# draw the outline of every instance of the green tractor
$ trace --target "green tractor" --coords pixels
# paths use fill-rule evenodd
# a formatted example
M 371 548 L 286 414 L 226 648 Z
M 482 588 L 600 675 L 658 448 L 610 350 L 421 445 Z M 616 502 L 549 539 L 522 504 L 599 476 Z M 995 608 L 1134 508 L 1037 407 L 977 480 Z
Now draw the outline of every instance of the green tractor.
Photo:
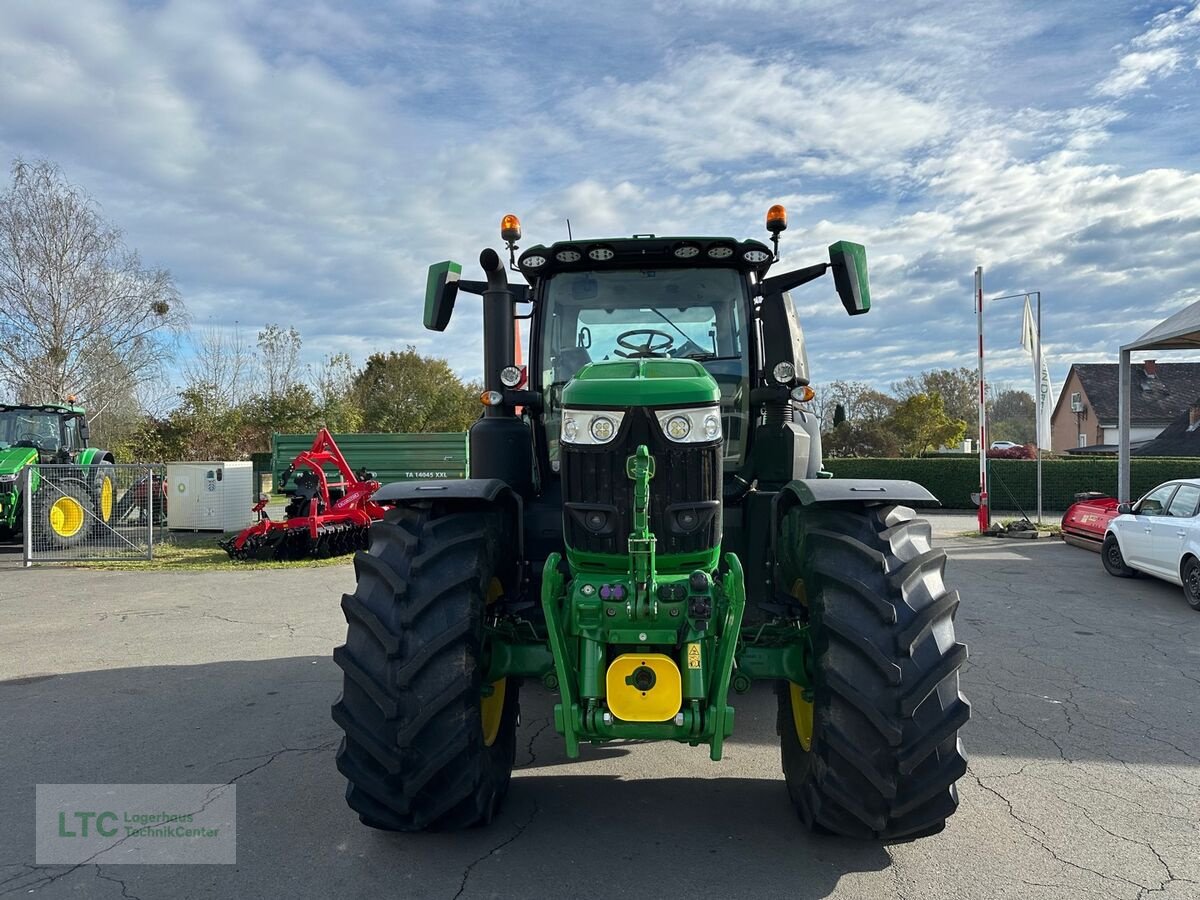
M 706 747 L 715 761 L 735 729 L 734 696 L 765 680 L 776 687 L 783 777 L 799 816 L 815 832 L 897 842 L 939 832 L 959 804 L 955 784 L 967 768 L 958 733 L 971 711 L 958 686 L 967 647 L 955 640 L 953 619 L 960 599 L 944 585 L 945 554 L 931 546 L 931 528 L 911 509 L 938 501 L 912 482 L 835 479 L 822 469 L 819 422 L 804 404 L 813 397 L 803 335 L 789 291 L 828 272 L 849 315 L 870 310 L 865 249 L 847 241 L 830 246 L 830 262 L 772 275 L 786 212 L 774 206 L 766 219 L 774 246 L 722 237 L 635 237 L 536 245 L 517 255 L 520 224 L 505 216 L 500 233 L 524 285 L 509 285 L 504 260 L 490 248 L 479 256 L 486 281 L 466 281 L 452 261 L 430 267 L 424 315 L 426 328 L 445 330 L 459 292 L 483 297 L 484 412 L 469 432 L 469 478 L 388 484 L 375 497 L 396 504 L 355 559 L 356 590 L 342 598 L 348 638 L 333 654 L 345 680 L 332 716 L 345 733 L 337 758 L 350 806 L 368 826 L 397 831 L 452 830 L 490 822 L 507 791 L 514 762 L 520 691 L 536 683 L 555 694 L 553 722 L 571 758 L 582 743 L 666 740 Z M 531 321 L 529 370 L 514 364 L 515 319 Z
M 11 540 L 23 530 L 25 503 L 31 503 L 34 536 L 47 547 L 64 550 L 80 544 L 112 522 L 116 487 L 113 453 L 88 446 L 89 431 L 84 409 L 75 405 L 45 404 L 41 405 L 0 405 L 0 540 Z M 21 476 L 25 468 L 32 467 L 32 497 L 23 496 Z M 43 479 L 40 466 L 63 466 L 68 468 L 55 468 L 53 478 Z

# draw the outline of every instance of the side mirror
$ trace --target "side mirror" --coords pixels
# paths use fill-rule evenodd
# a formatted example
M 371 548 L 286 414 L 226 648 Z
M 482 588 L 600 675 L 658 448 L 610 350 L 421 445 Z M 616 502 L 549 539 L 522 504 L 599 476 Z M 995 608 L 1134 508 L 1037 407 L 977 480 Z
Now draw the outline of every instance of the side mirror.
M 424 324 L 427 329 L 441 332 L 445 330 L 452 314 L 458 290 L 461 273 L 461 265 L 452 261 L 445 261 L 430 266 L 427 281 L 424 310 Z
M 81 418 L 79 426 L 79 434 L 85 445 L 86 445 L 90 438 L 90 429 L 86 420 Z
M 1128 514 L 1132 512 L 1132 505 L 1127 502 L 1123 503 L 1120 503 L 1117 508 L 1117 514 Z
M 839 241 L 829 246 L 830 263 L 833 271 L 836 290 L 848 314 L 852 316 L 869 312 L 871 304 L 865 246 L 847 241 Z

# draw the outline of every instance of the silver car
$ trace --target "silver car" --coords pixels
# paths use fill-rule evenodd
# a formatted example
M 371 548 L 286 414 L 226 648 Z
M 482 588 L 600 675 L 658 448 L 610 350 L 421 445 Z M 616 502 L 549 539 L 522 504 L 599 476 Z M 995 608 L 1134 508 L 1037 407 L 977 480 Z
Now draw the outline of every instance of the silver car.
M 1117 577 L 1131 577 L 1141 572 L 1182 586 L 1186 600 L 1193 609 L 1200 611 L 1200 515 L 1200 479 L 1185 479 L 1165 483 L 1154 488 L 1133 504 L 1123 504 L 1118 507 L 1118 515 L 1108 524 L 1101 552 L 1105 570 Z

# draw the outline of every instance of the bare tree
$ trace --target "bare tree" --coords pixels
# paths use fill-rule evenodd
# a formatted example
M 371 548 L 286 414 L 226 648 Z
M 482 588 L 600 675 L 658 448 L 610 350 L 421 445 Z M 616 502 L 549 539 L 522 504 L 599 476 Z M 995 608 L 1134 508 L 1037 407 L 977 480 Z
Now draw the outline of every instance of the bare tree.
M 233 328 L 226 328 L 210 325 L 193 332 L 190 357 L 183 367 L 185 388 L 208 407 L 218 412 L 230 410 L 248 401 L 257 389 L 256 361 L 253 349 L 236 322 Z
M 302 342 L 300 334 L 295 327 L 284 329 L 276 324 L 267 324 L 258 334 L 257 342 L 264 381 L 264 387 L 267 397 L 276 398 L 284 396 L 300 381 L 301 369 L 299 358 Z
M 60 401 L 72 393 L 99 407 L 110 399 L 103 394 L 111 385 L 114 365 L 122 385 L 136 385 L 156 377 L 171 354 L 173 339 L 186 322 L 185 311 L 168 271 L 143 269 L 137 252 L 125 246 L 120 230 L 103 220 L 95 203 L 49 162 L 26 163 L 18 158 L 12 165 L 12 184 L 0 198 L 0 383 L 26 401 Z

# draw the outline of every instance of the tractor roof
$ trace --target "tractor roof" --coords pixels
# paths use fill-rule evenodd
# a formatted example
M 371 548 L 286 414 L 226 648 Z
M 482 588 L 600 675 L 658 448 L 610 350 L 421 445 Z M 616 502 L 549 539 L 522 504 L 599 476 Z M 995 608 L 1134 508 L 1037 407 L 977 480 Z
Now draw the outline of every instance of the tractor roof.
M 0 404 L 0 412 L 22 410 L 62 414 L 67 415 L 84 415 L 86 410 L 82 407 L 72 405 L 47 403 L 49 404 Z
M 740 241 L 730 237 L 674 236 L 636 235 L 632 237 L 560 241 L 549 246 L 537 245 L 524 251 L 517 262 L 521 271 L 529 280 L 561 272 L 639 267 L 672 268 L 722 267 L 755 272 L 761 279 L 774 261 L 773 253 L 767 245 L 755 240 Z

